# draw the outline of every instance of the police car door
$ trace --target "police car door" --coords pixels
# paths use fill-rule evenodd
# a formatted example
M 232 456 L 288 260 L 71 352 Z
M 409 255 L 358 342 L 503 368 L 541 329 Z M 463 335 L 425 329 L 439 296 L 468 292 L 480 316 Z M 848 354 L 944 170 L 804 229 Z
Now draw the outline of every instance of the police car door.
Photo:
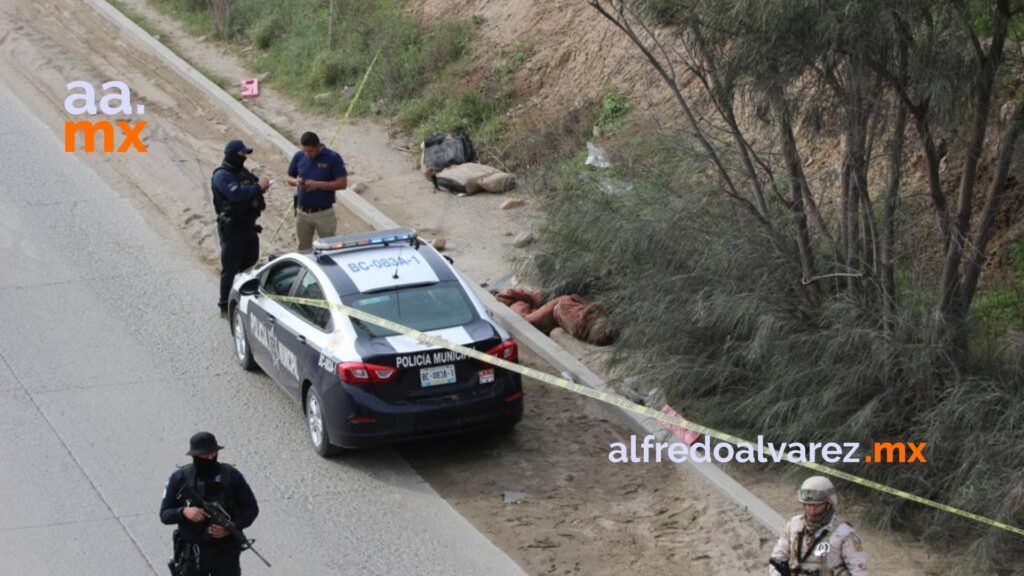
M 299 263 L 292 260 L 283 260 L 269 267 L 262 276 L 260 286 L 261 297 L 255 300 L 259 305 L 249 307 L 249 324 L 253 342 L 251 349 L 255 359 L 268 375 L 280 385 L 287 386 L 287 378 L 282 375 L 282 360 L 289 362 L 289 350 L 280 340 L 281 329 L 278 325 L 279 319 L 283 314 L 288 314 L 286 304 L 274 299 L 275 296 L 286 296 L 290 295 L 303 268 Z M 284 374 L 290 376 L 285 369 Z
M 294 358 L 288 361 L 295 363 L 287 366 L 282 362 L 283 372 L 281 382 L 295 398 L 301 400 L 302 382 L 307 379 L 316 384 L 322 363 L 320 353 L 326 348 L 331 327 L 331 315 L 329 310 L 318 306 L 289 302 L 286 309 L 278 320 L 279 338 L 293 354 Z M 304 267 L 292 293 L 292 297 L 316 300 L 325 300 L 324 290 L 312 271 Z

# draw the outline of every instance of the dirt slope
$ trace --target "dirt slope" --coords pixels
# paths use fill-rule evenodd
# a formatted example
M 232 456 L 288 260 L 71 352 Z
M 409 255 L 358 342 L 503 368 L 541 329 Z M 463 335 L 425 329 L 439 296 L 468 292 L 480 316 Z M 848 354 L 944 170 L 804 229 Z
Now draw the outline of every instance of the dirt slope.
M 520 100 L 510 113 L 517 133 L 522 134 L 542 124 L 562 118 L 578 101 L 597 100 L 612 89 L 626 96 L 636 112 L 671 125 L 680 115 L 668 89 L 625 36 L 584 0 L 420 0 L 412 8 L 424 23 L 450 19 L 480 22 L 481 41 L 474 56 L 476 69 L 482 73 L 504 61 L 508 53 L 523 51 L 528 55 L 523 71 L 517 75 L 516 93 Z M 1023 170 L 1019 162 L 1007 183 L 1008 198 L 998 218 L 990 246 L 983 287 L 997 281 L 1011 264 L 1011 245 L 1024 235 L 1024 203 L 1015 192 Z M 841 164 L 841 141 L 817 136 L 801 136 L 797 126 L 797 137 L 821 210 L 838 210 L 838 168 Z M 910 196 L 927 185 L 922 155 L 912 129 L 908 129 L 908 167 L 903 193 Z M 903 213 L 925 237 L 936 224 L 928 206 L 911 197 Z M 989 182 L 997 137 L 992 137 L 979 169 L 975 205 L 978 214 Z M 961 175 L 958 171 L 944 169 L 941 178 L 952 203 Z M 886 175 L 879 164 L 871 177 L 880 195 Z M 924 254 L 927 261 L 940 261 L 942 253 Z
M 576 100 L 598 99 L 612 89 L 624 94 L 639 111 L 671 105 L 669 94 L 658 77 L 646 66 L 640 65 L 640 54 L 614 27 L 583 0 L 424 0 L 413 4 L 417 13 L 425 23 L 442 19 L 469 19 L 482 17 L 480 46 L 476 56 L 476 66 L 482 70 L 492 67 L 503 59 L 502 54 L 524 49 L 529 56 L 518 79 L 517 93 L 526 98 L 513 112 L 514 117 L 532 122 L 566 113 Z

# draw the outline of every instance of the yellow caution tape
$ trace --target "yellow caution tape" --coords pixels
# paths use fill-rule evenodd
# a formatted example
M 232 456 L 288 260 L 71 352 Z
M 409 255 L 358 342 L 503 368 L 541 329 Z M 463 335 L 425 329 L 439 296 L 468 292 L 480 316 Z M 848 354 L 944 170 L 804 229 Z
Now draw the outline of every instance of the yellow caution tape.
M 329 141 L 328 146 L 332 146 L 342 127 L 349 117 L 353 109 L 355 104 L 359 99 L 364 87 L 377 60 L 381 53 L 379 48 L 367 69 L 353 97 L 350 101 L 345 114 L 340 121 L 334 133 Z
M 547 373 L 499 358 L 480 351 L 453 343 L 441 337 L 430 335 L 397 323 L 342 304 L 334 304 L 324 300 L 283 296 L 263 295 L 274 300 L 329 309 L 413 338 L 423 344 L 443 348 L 578 394 L 669 424 L 683 427 L 734 445 L 754 445 L 751 441 L 698 424 L 680 416 L 666 414 L 632 402 L 620 396 L 596 390 Z M 786 454 L 788 462 L 868 488 L 1000 529 L 1024 537 L 1024 529 L 948 505 L 817 463 L 793 460 Z
M 375 55 L 361 80 L 356 92 L 351 100 L 345 113 L 339 122 L 331 138 L 328 143 L 328 147 L 332 147 L 342 127 L 348 119 L 353 109 L 355 104 L 359 99 L 372 70 L 381 52 L 380 48 Z M 257 262 L 263 259 L 266 253 L 266 249 L 275 241 L 282 226 L 289 212 L 287 205 L 285 210 L 282 214 L 280 219 L 269 241 L 263 243 Z

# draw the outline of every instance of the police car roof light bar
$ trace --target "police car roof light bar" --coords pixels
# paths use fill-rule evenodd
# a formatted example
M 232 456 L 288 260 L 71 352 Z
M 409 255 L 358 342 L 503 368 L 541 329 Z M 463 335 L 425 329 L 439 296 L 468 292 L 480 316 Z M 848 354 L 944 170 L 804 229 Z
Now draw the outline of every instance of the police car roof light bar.
M 395 229 L 333 237 L 316 240 L 313 244 L 314 257 L 346 250 L 368 248 L 385 247 L 395 243 L 406 242 L 414 248 L 419 248 L 419 240 L 415 230 L 405 228 Z

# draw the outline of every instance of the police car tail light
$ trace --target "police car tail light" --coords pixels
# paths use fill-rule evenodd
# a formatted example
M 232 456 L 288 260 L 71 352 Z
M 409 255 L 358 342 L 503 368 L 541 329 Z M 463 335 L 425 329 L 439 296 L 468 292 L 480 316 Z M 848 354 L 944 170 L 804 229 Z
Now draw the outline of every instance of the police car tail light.
M 397 375 L 397 369 L 383 366 L 366 365 L 370 372 L 371 383 L 380 384 L 388 383 L 394 380 Z
M 384 384 L 392 382 L 397 375 L 397 369 L 391 367 L 360 363 L 340 363 L 337 368 L 339 376 L 342 381 L 351 384 L 365 385 L 372 384 Z
M 518 362 L 518 346 L 516 342 L 510 339 L 503 342 L 499 345 L 493 348 L 487 352 L 488 354 L 510 362 Z

